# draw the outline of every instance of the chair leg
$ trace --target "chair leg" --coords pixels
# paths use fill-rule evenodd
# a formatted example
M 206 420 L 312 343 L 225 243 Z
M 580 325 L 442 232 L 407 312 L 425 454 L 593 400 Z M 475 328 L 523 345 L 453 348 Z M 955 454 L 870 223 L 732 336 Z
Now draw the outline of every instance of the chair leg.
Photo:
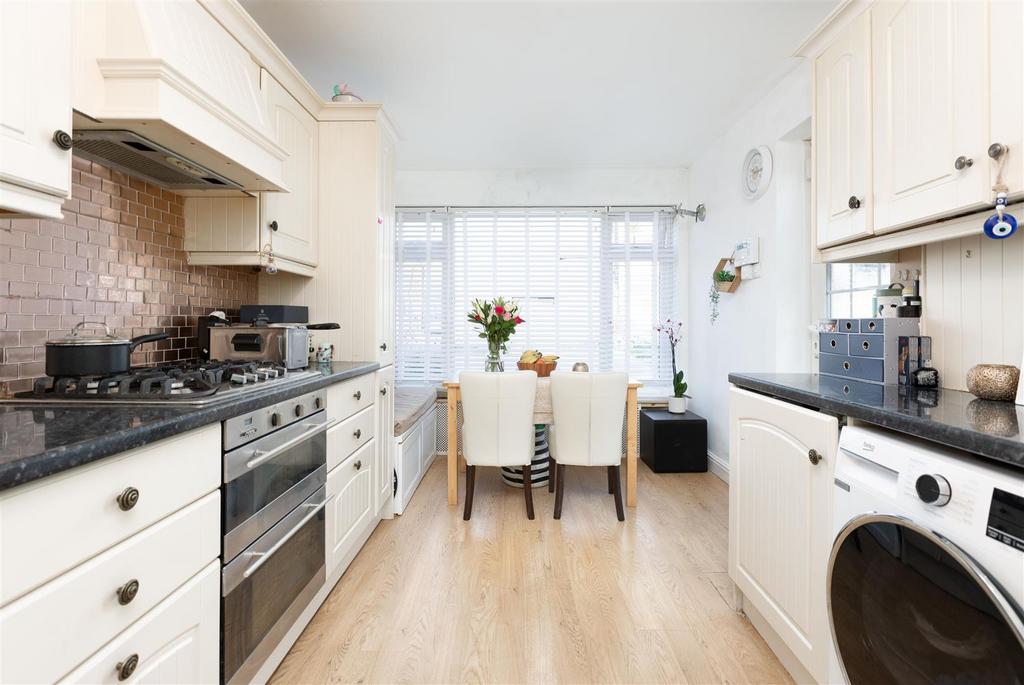
M 564 493 L 565 469 L 565 464 L 557 464 L 557 478 L 555 499 L 554 512 L 554 519 L 558 520 L 561 518 Z
M 608 494 L 614 494 L 615 492 L 613 478 L 613 474 L 612 467 L 608 467 L 607 471 L 608 489 Z
M 625 519 L 623 506 L 620 475 L 620 467 L 617 465 L 608 467 L 608 471 L 609 479 L 613 486 L 613 492 L 617 518 L 621 522 Z
M 474 490 L 475 486 L 475 481 L 476 465 L 467 465 L 466 472 L 466 497 L 464 513 L 464 521 L 470 520 L 472 511 Z
M 523 484 L 528 520 L 534 520 L 535 516 L 534 511 L 532 492 L 532 481 L 531 466 L 528 464 L 523 467 Z
M 548 492 L 550 493 L 554 492 L 556 479 L 556 473 L 557 465 L 553 457 L 549 455 L 548 464 Z

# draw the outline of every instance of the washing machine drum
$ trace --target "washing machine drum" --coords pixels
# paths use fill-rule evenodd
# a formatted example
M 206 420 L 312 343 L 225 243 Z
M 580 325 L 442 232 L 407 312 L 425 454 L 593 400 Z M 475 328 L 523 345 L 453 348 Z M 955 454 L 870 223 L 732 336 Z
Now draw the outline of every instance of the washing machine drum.
M 842 667 L 850 685 L 913 684 L 1024 684 L 1024 617 L 1002 590 L 966 553 L 945 539 L 900 516 L 867 515 L 851 521 L 837 537 L 830 559 L 828 582 L 829 620 Z

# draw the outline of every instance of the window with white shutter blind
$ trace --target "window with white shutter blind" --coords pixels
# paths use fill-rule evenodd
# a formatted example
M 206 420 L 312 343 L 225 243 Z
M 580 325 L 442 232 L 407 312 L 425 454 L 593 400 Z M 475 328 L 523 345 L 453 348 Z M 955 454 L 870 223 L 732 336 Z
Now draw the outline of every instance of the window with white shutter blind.
M 499 208 L 433 209 L 400 209 L 397 218 L 396 308 L 397 312 L 396 350 L 397 380 L 403 383 L 432 383 L 456 376 L 460 370 L 480 370 L 487 352 L 485 343 L 464 317 L 472 299 L 502 296 L 518 301 L 525 322 L 510 341 L 506 366 L 513 366 L 523 350 L 534 349 L 560 356 L 563 367 L 585 360 L 593 370 L 622 370 L 640 382 L 669 381 L 672 371 L 667 347 L 654 330 L 658 322 L 673 315 L 676 284 L 676 253 L 672 210 L 596 208 Z

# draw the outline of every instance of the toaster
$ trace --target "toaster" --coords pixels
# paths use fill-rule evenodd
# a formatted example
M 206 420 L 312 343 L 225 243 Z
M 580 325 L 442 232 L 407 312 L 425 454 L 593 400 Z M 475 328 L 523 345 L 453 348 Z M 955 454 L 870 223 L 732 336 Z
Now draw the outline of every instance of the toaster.
M 233 326 L 211 327 L 209 331 L 210 337 L 209 349 L 210 359 L 225 361 L 265 361 L 279 364 L 289 370 L 300 369 L 308 366 L 310 335 L 306 327 L 301 325 L 273 325 L 265 326 L 237 325 Z

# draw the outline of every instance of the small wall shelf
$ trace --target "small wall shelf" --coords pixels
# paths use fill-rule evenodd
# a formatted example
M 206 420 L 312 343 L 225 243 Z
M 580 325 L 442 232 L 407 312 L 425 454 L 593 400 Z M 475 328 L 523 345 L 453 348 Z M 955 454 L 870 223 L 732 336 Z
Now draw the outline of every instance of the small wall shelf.
M 714 277 L 717 273 L 725 269 L 726 266 L 734 261 L 730 258 L 722 258 L 719 261 L 712 274 L 712 278 L 719 292 L 731 293 L 737 290 L 742 279 L 741 271 L 743 267 L 734 267 L 735 278 L 731 281 L 719 281 Z

